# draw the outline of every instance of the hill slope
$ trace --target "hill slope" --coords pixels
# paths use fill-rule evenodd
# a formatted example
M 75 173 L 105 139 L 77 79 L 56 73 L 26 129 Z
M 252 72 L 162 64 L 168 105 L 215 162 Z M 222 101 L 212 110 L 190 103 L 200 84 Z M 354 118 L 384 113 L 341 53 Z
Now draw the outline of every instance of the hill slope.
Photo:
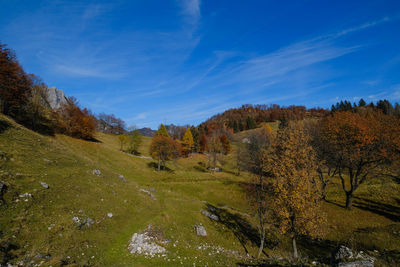
M 1 159 L 0 179 L 9 187 L 4 196 L 6 205 L 0 205 L 0 263 L 10 262 L 37 263 L 43 262 L 47 266 L 69 265 L 74 266 L 170 266 L 180 265 L 191 266 L 231 266 L 241 262 L 249 262 L 245 254 L 255 255 L 257 236 L 250 210 L 246 202 L 242 186 L 248 181 L 248 176 L 234 176 L 234 153 L 225 159 L 224 173 L 207 173 L 199 162 L 208 162 L 204 155 L 195 155 L 169 164 L 170 170 L 158 173 L 152 168 L 152 159 L 140 158 L 120 152 L 117 137 L 112 135 L 98 134 L 99 143 L 83 141 L 60 135 L 53 137 L 43 136 L 29 130 L 0 115 L 0 140 Z M 311 259 L 327 258 L 331 250 L 338 244 L 344 243 L 357 249 L 378 250 L 381 263 L 397 262 L 400 249 L 400 185 L 394 181 L 376 177 L 359 189 L 354 210 L 348 211 L 342 208 L 344 199 L 338 180 L 329 185 L 328 201 L 324 206 L 329 218 L 329 232 L 325 240 L 316 241 L 302 240 L 299 246 L 303 255 Z M 171 241 L 162 245 L 167 249 L 166 257 L 147 257 L 130 254 L 127 248 L 132 235 L 144 231 L 150 224 L 156 236 Z M 271 231 L 268 237 L 274 250 L 266 249 L 270 256 L 288 256 L 291 245 L 286 238 L 275 234 Z M 193 226 L 202 224 L 208 233 L 207 237 L 197 236 Z M 200 212 L 208 209 L 219 216 L 219 221 L 213 221 Z M 140 152 L 146 156 L 151 138 L 146 138 Z M 73 217 L 91 222 L 90 226 L 76 224 Z M 39 182 L 44 182 L 50 186 L 46 190 Z M 96 168 L 102 172 L 100 176 L 93 173 Z M 154 199 L 141 188 L 154 195 Z

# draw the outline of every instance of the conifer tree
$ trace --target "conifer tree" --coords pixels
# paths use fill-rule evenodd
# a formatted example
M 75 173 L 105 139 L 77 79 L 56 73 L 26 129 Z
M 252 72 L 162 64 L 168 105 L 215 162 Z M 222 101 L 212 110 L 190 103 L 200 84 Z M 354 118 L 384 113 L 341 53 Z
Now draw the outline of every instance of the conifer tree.
M 155 136 L 160 136 L 169 137 L 168 131 L 167 130 L 164 124 L 160 124 L 160 125 L 158 129 L 155 134 Z
M 184 154 L 187 155 L 192 152 L 194 145 L 194 141 L 193 136 L 191 132 L 190 128 L 188 128 L 185 133 L 182 142 L 182 149 Z

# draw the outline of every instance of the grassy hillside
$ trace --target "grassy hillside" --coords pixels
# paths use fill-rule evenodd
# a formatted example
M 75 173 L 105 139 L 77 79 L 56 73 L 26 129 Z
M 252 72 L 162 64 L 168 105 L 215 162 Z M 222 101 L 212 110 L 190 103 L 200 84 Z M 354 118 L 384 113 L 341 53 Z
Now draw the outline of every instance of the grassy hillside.
M 0 179 L 9 187 L 4 196 L 6 205 L 0 206 L 0 261 L 35 263 L 43 262 L 43 266 L 177 266 L 229 266 L 252 261 L 245 254 L 255 255 L 257 232 L 242 187 L 249 179 L 248 175 L 235 176 L 233 155 L 226 157 L 222 173 L 208 173 L 199 162 L 207 162 L 205 155 L 196 155 L 170 163 L 168 171 L 156 172 L 150 159 L 139 158 L 120 152 L 117 136 L 97 134 L 98 143 L 80 140 L 60 135 L 54 137 L 42 136 L 27 129 L 0 115 L 0 149 L 5 156 L 0 162 Z M 373 251 L 379 258 L 378 264 L 391 266 L 400 259 L 400 185 L 396 181 L 385 178 L 373 178 L 356 191 L 355 207 L 351 212 L 343 209 L 344 195 L 336 179 L 328 188 L 328 201 L 324 206 L 329 218 L 328 234 L 325 240 L 313 241 L 302 239 L 299 248 L 303 256 L 312 259 L 325 259 L 335 246 L 343 243 L 358 249 Z M 157 234 L 170 241 L 165 246 L 168 252 L 165 258 L 131 255 L 127 248 L 132 234 L 145 230 L 150 224 L 157 230 Z M 273 230 L 269 235 L 271 249 L 265 249 L 269 256 L 286 257 L 290 252 L 290 244 L 286 238 L 276 235 Z M 222 220 L 216 222 L 203 215 L 200 211 L 208 209 L 211 205 Z M 73 216 L 83 219 L 91 218 L 95 224 L 80 229 L 73 221 Z M 207 229 L 208 237 L 198 237 L 194 230 L 194 225 L 202 224 Z M 140 151 L 142 155 L 148 155 L 149 138 L 145 138 Z M 139 189 L 153 190 L 156 201 Z M 97 176 L 91 172 L 98 168 L 103 175 Z M 51 188 L 44 189 L 39 182 L 46 182 Z M 30 193 L 33 197 L 19 197 L 25 193 Z M 126 183 L 118 176 L 124 175 Z M 106 213 L 112 213 L 113 217 L 109 218 Z

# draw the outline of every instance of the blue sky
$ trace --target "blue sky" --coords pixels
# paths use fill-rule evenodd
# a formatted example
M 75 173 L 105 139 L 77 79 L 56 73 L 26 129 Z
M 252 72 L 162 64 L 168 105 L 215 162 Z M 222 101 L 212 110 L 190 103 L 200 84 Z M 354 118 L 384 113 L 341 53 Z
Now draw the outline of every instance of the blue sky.
M 50 86 L 55 86 L 65 91 L 67 95 L 77 97 L 81 105 L 95 112 L 113 113 L 127 122 L 142 127 L 157 127 L 158 123 L 197 124 L 219 112 L 248 103 L 253 104 L 267 104 L 276 103 L 281 105 L 300 104 L 310 107 L 318 106 L 327 107 L 341 99 L 376 101 L 382 97 L 394 102 L 400 101 L 400 1 L 365 1 L 330 1 L 326 0 L 306 1 L 266 1 L 163 0 L 71 1 L 38 1 L 0 0 L 0 40 L 16 51 L 19 60 L 27 72 L 37 74 Z

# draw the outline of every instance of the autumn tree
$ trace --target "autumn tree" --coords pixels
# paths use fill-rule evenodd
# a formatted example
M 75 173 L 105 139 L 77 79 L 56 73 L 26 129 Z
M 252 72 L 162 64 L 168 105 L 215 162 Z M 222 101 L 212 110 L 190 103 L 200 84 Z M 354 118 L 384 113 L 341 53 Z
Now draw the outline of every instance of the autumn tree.
M 200 137 L 199 144 L 199 152 L 204 153 L 206 150 L 207 152 L 208 146 L 207 139 L 206 135 L 202 134 Z
M 160 124 L 160 125 L 158 129 L 155 134 L 155 136 L 160 136 L 169 137 L 168 131 L 167 130 L 164 124 Z
M 128 140 L 128 137 L 124 134 L 120 134 L 119 136 L 118 134 L 118 139 L 120 146 L 120 150 L 123 151 L 124 145 L 127 144 Z
M 269 159 L 268 166 L 272 179 L 272 185 L 274 194 L 272 200 L 272 206 L 276 220 L 282 233 L 288 233 L 292 240 L 294 258 L 298 257 L 296 240 L 301 235 L 308 235 L 312 237 L 317 237 L 323 235 L 322 226 L 324 219 L 323 213 L 320 209 L 319 194 L 319 189 L 313 178 L 316 174 L 316 168 L 314 151 L 309 144 L 309 136 L 305 133 L 303 124 L 299 122 L 295 123 L 291 122 L 285 127 L 280 129 L 277 135 L 276 141 L 273 147 L 273 151 Z
M 24 109 L 28 102 L 32 86 L 32 80 L 25 72 L 17 60 L 15 54 L 3 44 L 0 43 L 0 111 L 19 120 L 23 115 Z
M 131 128 L 130 132 L 128 134 L 128 152 L 134 154 L 139 154 L 138 150 L 142 142 L 143 138 L 138 129 L 134 128 Z
M 183 137 L 182 144 L 182 149 L 184 154 L 187 155 L 192 152 L 194 146 L 194 142 L 192 133 L 190 129 L 191 128 L 188 128 L 185 133 Z
M 268 175 L 266 171 L 268 168 L 268 157 L 271 148 L 272 136 L 271 132 L 264 127 L 263 127 L 253 132 L 246 138 L 246 142 L 242 143 L 236 154 L 240 159 L 238 168 L 240 169 L 246 170 L 253 174 L 254 181 L 249 188 L 247 195 L 251 205 L 254 209 L 257 215 L 260 243 L 257 258 L 260 257 L 264 247 L 264 242 L 266 234 L 267 214 L 267 205 L 268 183 L 266 179 Z
M 165 170 L 166 165 L 166 161 L 173 159 L 178 157 L 179 153 L 179 145 L 176 141 L 169 138 L 161 135 L 157 135 L 153 137 L 150 147 L 150 153 L 153 159 L 157 160 L 158 170 L 159 172 L 161 168 L 162 165 Z
M 230 151 L 231 149 L 229 140 L 225 134 L 218 130 L 216 130 L 212 132 L 212 133 L 207 139 L 206 143 L 207 145 L 207 150 L 209 157 L 209 164 L 210 166 L 212 161 L 212 168 L 215 170 L 217 162 L 218 155 L 221 154 L 227 155 Z
M 121 134 L 125 133 L 125 122 L 121 119 L 114 116 L 116 115 L 111 114 L 111 115 L 103 113 L 100 113 L 97 117 L 97 130 L 101 132 L 113 134 Z
M 77 99 L 70 97 L 67 102 L 68 103 L 63 104 L 59 112 L 62 119 L 59 123 L 62 132 L 73 137 L 90 140 L 94 138 L 95 128 L 96 130 L 96 124 L 94 116 L 86 109 L 81 109 L 78 105 Z
M 362 113 L 347 112 L 337 112 L 321 121 L 321 138 L 324 145 L 324 159 L 330 168 L 336 169 L 341 181 L 342 187 L 346 196 L 346 208 L 351 209 L 354 193 L 378 167 L 381 167 L 391 163 L 397 157 L 400 150 L 400 124 L 399 119 L 394 116 L 385 115 L 380 111 L 369 108 Z

